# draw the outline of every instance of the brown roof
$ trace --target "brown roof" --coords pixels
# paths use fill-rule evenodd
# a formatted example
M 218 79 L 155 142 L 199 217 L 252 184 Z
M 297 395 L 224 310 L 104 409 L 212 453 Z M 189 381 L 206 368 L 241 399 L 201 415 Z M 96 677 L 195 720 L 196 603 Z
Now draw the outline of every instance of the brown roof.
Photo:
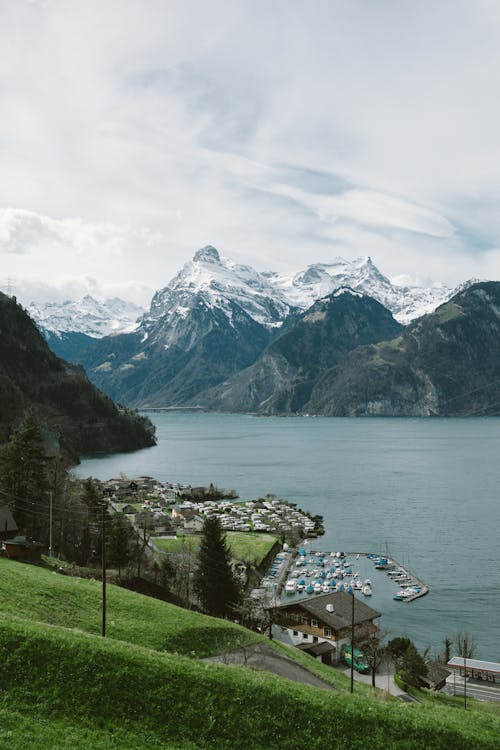
M 342 592 L 335 592 L 308 598 L 302 599 L 290 604 L 282 605 L 277 608 L 278 612 L 292 611 L 298 607 L 303 609 L 315 618 L 321 621 L 336 631 L 351 625 L 352 611 L 352 595 Z M 354 597 L 354 625 L 373 620 L 381 614 L 363 602 Z M 330 604 L 334 606 L 334 612 L 329 612 L 325 607 Z

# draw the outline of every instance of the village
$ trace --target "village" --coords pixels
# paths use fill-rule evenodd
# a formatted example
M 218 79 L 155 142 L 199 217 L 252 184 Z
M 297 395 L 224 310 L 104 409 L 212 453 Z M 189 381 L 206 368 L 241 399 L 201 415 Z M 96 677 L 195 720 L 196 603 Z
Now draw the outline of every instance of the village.
M 103 481 L 95 480 L 103 495 L 109 497 L 110 511 L 124 513 L 136 528 L 147 528 L 154 538 L 169 538 L 198 533 L 202 530 L 205 517 L 217 515 L 224 531 L 269 533 L 278 536 L 290 535 L 297 541 L 302 538 L 313 538 L 323 533 L 322 520 L 298 508 L 295 503 L 291 503 L 271 495 L 256 500 L 240 501 L 234 491 L 224 492 L 213 486 L 205 487 L 194 487 L 188 484 L 160 482 L 151 477 L 143 476 L 132 480 L 124 478 Z

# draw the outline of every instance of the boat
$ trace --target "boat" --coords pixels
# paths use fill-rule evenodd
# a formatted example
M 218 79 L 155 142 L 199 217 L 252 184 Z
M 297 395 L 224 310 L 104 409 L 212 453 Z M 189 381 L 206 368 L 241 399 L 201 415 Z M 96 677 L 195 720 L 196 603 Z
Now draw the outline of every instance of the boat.
M 296 587 L 296 591 L 299 593 L 300 593 L 305 590 L 303 589 L 305 588 L 304 584 L 300 583 L 298 583 Z
M 310 583 L 309 583 L 306 588 L 305 590 L 308 595 L 309 593 L 309 595 L 314 593 L 314 588 L 312 584 Z
M 372 595 L 372 591 L 371 586 L 365 584 L 362 589 L 362 592 L 364 596 L 370 596 Z
M 324 583 L 322 586 L 322 590 L 324 593 L 328 593 L 330 592 L 330 588 L 328 583 Z
M 289 580 L 288 580 L 285 586 L 285 592 L 288 594 L 294 594 L 296 591 L 297 584 L 295 579 L 291 579 Z
M 321 593 L 322 588 L 322 584 L 318 582 L 317 581 L 314 585 L 314 593 Z
M 404 599 L 403 595 L 397 594 L 393 596 L 393 600 L 398 601 L 403 601 Z
M 369 580 L 368 578 L 364 580 L 364 585 L 367 586 L 371 587 L 372 584 L 370 578 Z

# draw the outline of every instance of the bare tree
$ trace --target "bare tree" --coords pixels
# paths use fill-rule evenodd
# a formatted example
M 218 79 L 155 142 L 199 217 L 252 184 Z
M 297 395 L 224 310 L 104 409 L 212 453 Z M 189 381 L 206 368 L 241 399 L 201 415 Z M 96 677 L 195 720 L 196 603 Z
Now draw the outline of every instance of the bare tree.
M 385 657 L 386 647 L 384 643 L 383 643 L 390 631 L 386 630 L 379 630 L 378 632 L 371 634 L 368 640 L 364 641 L 362 647 L 362 651 L 369 666 L 371 671 L 371 678 L 372 686 L 376 688 L 375 679 L 377 671 Z

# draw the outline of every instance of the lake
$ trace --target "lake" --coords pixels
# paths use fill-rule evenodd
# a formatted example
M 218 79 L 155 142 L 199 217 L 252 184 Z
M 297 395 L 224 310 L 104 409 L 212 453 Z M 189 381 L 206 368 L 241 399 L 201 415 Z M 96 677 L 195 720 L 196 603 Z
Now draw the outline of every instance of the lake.
M 383 573 L 384 583 L 377 587 L 376 575 L 371 575 L 375 590 L 370 605 L 382 612 L 381 627 L 390 627 L 394 635 L 406 633 L 421 647 L 431 644 L 433 652 L 442 648 L 442 639 L 460 629 L 473 633 L 478 646 L 477 658 L 500 662 L 500 498 L 500 418 L 440 418 L 424 419 L 287 417 L 283 418 L 177 412 L 149 413 L 157 428 L 158 446 L 136 452 L 83 459 L 75 474 L 108 480 L 124 472 L 127 476 L 152 475 L 160 480 L 236 489 L 242 500 L 273 493 L 296 503 L 304 509 L 325 516 L 326 535 L 313 543 L 314 549 L 386 552 L 405 564 L 431 588 L 428 596 L 409 604 L 393 601 Z

